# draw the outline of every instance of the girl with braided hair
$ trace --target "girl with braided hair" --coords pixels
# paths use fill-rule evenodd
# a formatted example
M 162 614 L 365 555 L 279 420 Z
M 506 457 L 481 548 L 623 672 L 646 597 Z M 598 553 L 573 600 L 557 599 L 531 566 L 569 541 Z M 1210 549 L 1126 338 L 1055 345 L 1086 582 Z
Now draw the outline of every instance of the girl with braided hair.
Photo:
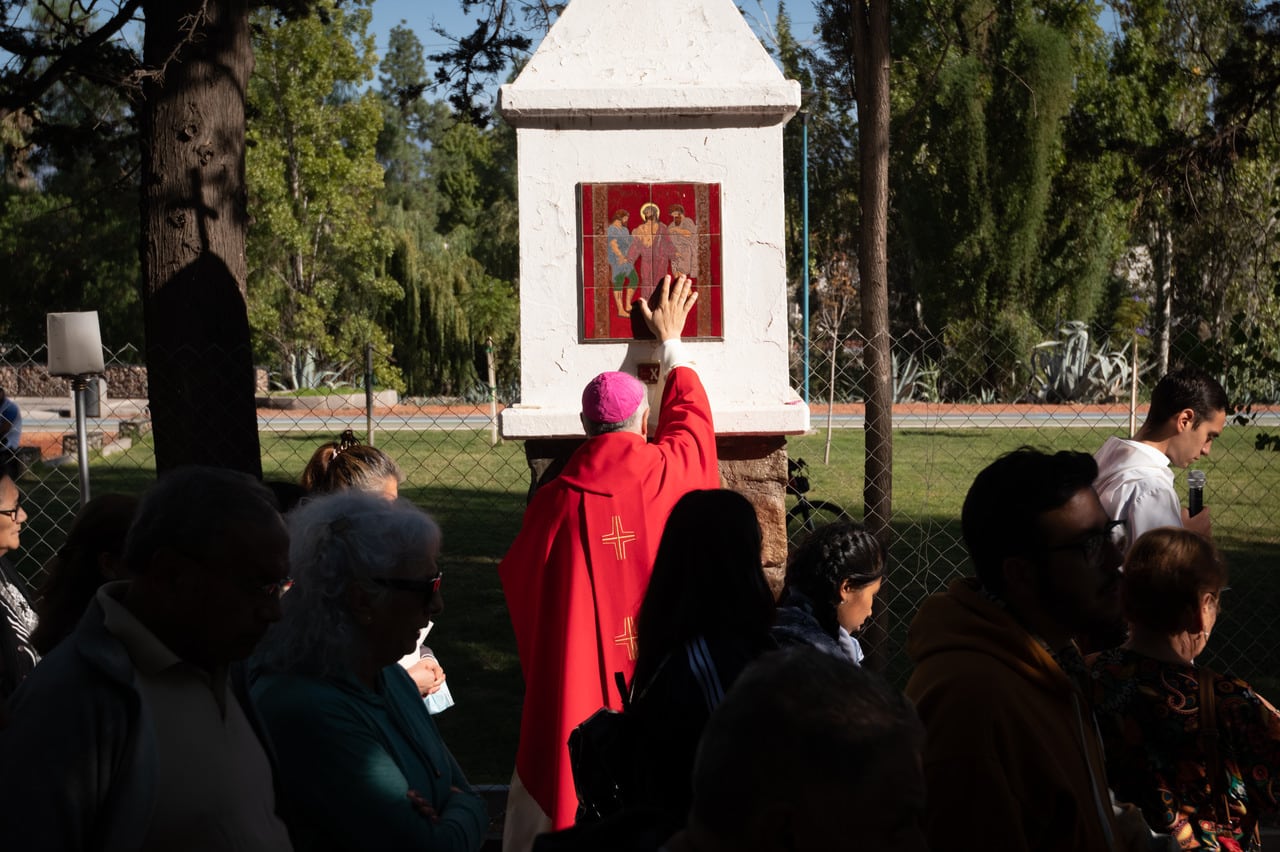
M 884 551 L 878 540 L 855 522 L 836 522 L 818 529 L 795 551 L 788 563 L 784 591 L 779 603 L 773 634 L 780 645 L 808 644 L 859 665 L 864 655 L 856 635 L 871 615 L 875 595 L 880 591 L 886 568 Z

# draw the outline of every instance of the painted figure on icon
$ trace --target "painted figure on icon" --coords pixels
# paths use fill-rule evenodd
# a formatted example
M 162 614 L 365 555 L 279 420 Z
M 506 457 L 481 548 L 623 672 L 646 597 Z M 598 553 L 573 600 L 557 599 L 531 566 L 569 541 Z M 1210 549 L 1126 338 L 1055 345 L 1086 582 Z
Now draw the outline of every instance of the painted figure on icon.
M 684 207 L 680 204 L 674 204 L 668 209 L 671 222 L 667 229 L 673 250 L 671 264 L 671 275 L 677 276 L 682 274 L 694 279 L 699 276 L 698 235 L 697 223 L 694 219 L 686 215 Z
M 667 225 L 659 221 L 660 210 L 657 204 L 649 202 L 642 205 L 640 212 L 644 221 L 632 231 L 632 243 L 628 258 L 635 264 L 640 276 L 641 295 L 647 298 L 651 296 L 664 275 L 668 274 L 674 252 Z
M 607 255 L 611 273 L 611 283 L 614 302 L 618 316 L 629 317 L 638 281 L 636 269 L 630 255 L 633 239 L 627 228 L 630 213 L 624 209 L 619 209 L 614 214 L 607 230 Z

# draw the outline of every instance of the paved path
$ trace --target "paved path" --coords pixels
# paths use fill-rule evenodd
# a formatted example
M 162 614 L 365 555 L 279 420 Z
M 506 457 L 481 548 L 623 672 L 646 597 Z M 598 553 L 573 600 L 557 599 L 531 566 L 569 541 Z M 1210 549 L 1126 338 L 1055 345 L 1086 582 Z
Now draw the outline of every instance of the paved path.
M 1125 408 L 1097 406 L 1035 406 L 1019 405 L 997 406 L 913 404 L 895 407 L 894 424 L 897 429 L 927 429 L 1020 428 L 1037 429 L 1047 427 L 1102 429 L 1122 429 L 1128 426 L 1128 414 Z M 375 409 L 374 424 L 378 431 L 434 431 L 473 430 L 487 427 L 491 420 L 481 407 L 469 404 L 452 407 L 438 406 L 423 410 L 402 405 L 392 409 Z M 259 410 L 259 430 L 277 432 L 304 431 L 336 434 L 346 428 L 363 429 L 366 421 L 363 411 L 351 409 L 337 411 Z M 75 430 L 69 398 L 15 398 L 23 412 L 24 432 L 69 432 Z M 146 400 L 106 400 L 101 403 L 102 417 L 89 419 L 89 429 L 117 433 L 120 421 L 145 418 Z M 842 405 L 830 418 L 834 429 L 862 429 L 865 423 L 861 405 Z M 1254 424 L 1267 427 L 1280 427 L 1280 409 L 1259 412 Z M 811 414 L 811 429 L 826 429 L 827 415 L 824 409 L 816 405 Z

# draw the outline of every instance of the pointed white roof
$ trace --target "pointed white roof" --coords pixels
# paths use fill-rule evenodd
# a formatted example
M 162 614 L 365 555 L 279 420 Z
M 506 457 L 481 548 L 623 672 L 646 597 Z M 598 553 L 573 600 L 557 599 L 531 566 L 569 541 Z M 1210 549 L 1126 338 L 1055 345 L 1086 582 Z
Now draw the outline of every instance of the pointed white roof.
M 800 105 L 800 85 L 785 79 L 732 0 L 572 0 L 515 81 L 499 88 L 499 109 L 509 123 L 519 125 L 521 120 L 565 116 L 636 116 L 661 114 L 736 113 L 788 118 Z

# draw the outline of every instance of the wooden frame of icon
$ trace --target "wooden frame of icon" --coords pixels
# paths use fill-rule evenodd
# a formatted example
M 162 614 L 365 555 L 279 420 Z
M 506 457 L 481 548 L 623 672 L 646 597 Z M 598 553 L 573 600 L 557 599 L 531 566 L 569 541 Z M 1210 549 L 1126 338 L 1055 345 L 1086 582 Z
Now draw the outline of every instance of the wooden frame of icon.
M 644 297 L 652 308 L 663 275 L 689 275 L 700 297 L 681 335 L 686 339 L 721 340 L 723 332 L 721 261 L 720 184 L 671 182 L 667 183 L 583 183 L 578 186 L 580 242 L 580 329 L 582 342 L 612 342 L 651 338 L 636 301 Z

